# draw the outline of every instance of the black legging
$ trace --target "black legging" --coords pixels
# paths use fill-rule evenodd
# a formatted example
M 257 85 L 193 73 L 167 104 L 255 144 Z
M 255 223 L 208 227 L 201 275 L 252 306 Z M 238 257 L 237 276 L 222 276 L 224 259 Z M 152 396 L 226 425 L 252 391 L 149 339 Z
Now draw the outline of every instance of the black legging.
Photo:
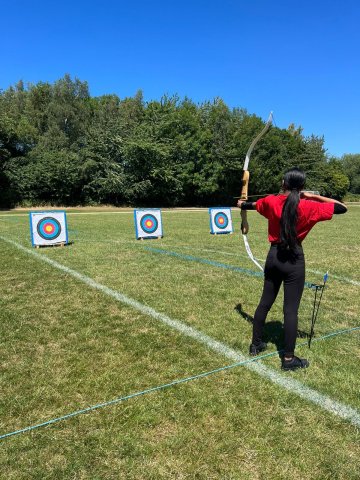
M 260 302 L 255 313 L 253 325 L 253 336 L 252 343 L 256 345 L 262 341 L 262 335 L 266 317 L 277 296 L 282 282 L 284 282 L 284 323 L 285 339 L 284 352 L 285 356 L 292 356 L 294 353 L 297 333 L 298 319 L 298 311 L 304 287 L 305 275 L 305 261 L 303 251 L 301 246 L 297 247 L 295 253 L 292 254 L 283 250 L 277 245 L 272 245 L 269 251 L 266 262 L 264 272 L 265 276 L 263 292 Z

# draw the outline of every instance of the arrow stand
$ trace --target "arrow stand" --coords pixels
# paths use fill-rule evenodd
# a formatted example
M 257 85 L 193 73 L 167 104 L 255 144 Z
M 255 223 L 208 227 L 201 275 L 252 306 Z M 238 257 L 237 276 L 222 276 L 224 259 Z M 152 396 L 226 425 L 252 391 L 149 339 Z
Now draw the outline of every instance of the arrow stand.
M 328 272 L 324 276 L 324 281 L 322 285 L 312 284 L 311 287 L 315 290 L 313 308 L 311 322 L 311 327 L 309 339 L 308 344 L 309 349 L 311 345 L 311 341 L 314 335 L 314 328 L 318 313 L 323 294 L 328 276 Z M 320 291 L 320 295 L 318 299 L 318 294 Z

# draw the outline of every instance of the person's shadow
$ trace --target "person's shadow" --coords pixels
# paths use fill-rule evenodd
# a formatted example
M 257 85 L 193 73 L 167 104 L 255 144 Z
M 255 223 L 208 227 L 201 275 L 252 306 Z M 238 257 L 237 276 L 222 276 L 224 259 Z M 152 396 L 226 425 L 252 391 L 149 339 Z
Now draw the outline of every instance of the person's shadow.
M 272 343 L 276 345 L 276 349 L 280 352 L 283 351 L 284 345 L 284 336 L 283 323 L 279 321 L 269 321 L 265 323 L 263 334 L 263 341 L 267 343 Z M 244 311 L 241 304 L 237 304 L 234 309 L 241 316 L 249 323 L 252 324 L 254 319 L 251 315 Z M 309 333 L 299 330 L 297 332 L 297 338 L 309 338 Z

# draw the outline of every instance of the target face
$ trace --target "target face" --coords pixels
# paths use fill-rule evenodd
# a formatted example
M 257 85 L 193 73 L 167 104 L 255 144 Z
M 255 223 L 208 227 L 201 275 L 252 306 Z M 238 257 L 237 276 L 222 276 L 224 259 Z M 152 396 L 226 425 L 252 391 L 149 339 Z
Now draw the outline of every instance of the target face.
M 146 214 L 141 218 L 140 223 L 141 227 L 143 231 L 149 234 L 152 234 L 157 230 L 158 226 L 158 222 L 155 216 L 151 214 Z
M 68 243 L 66 216 L 65 212 L 61 211 L 54 212 L 30 212 L 30 220 L 31 238 L 33 246 L 51 245 L 61 243 Z
M 232 233 L 233 231 L 232 225 L 231 210 L 229 207 L 219 207 L 215 208 L 209 208 L 210 222 L 210 233 L 214 234 L 223 233 Z
M 142 238 L 158 238 L 163 236 L 162 227 L 161 211 L 158 209 L 150 209 L 148 210 L 135 210 L 134 213 L 136 236 L 137 239 Z
M 44 217 L 37 225 L 37 231 L 40 237 L 46 240 L 53 240 L 57 238 L 58 238 L 61 233 L 61 225 L 57 219 L 50 217 Z
M 226 229 L 228 225 L 229 221 L 227 216 L 222 212 L 218 212 L 214 217 L 214 222 L 217 228 L 222 229 Z

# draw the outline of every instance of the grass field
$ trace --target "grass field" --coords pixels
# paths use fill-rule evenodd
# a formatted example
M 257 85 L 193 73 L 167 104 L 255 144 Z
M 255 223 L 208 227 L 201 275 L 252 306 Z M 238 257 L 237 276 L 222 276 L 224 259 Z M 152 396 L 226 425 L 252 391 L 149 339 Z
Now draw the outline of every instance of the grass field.
M 261 294 L 262 279 L 247 256 L 238 231 L 238 211 L 234 211 L 236 234 L 210 236 L 207 210 L 163 211 L 164 239 L 135 241 L 132 210 L 68 210 L 70 246 L 38 249 L 31 248 L 28 215 L 22 211 L 0 212 L 0 346 L 1 350 L 0 373 L 0 436 L 86 408 L 238 362 L 246 362 L 236 367 L 136 397 L 0 440 L 0 479 L 290 479 L 360 479 L 360 397 L 359 392 L 360 330 L 321 339 L 327 334 L 358 327 L 360 311 L 360 206 L 351 206 L 347 214 L 316 226 L 304 243 L 308 282 L 321 283 L 324 272 L 330 271 L 315 330 L 315 340 L 309 351 L 305 338 L 299 338 L 297 353 L 310 359 L 310 369 L 284 374 L 277 354 L 246 364 L 251 331 L 250 320 Z M 249 242 L 256 257 L 263 261 L 267 252 L 266 221 L 251 211 Z M 266 334 L 270 353 L 282 347 L 282 295 L 269 313 Z M 308 334 L 314 293 L 305 287 L 300 313 L 299 330 Z

